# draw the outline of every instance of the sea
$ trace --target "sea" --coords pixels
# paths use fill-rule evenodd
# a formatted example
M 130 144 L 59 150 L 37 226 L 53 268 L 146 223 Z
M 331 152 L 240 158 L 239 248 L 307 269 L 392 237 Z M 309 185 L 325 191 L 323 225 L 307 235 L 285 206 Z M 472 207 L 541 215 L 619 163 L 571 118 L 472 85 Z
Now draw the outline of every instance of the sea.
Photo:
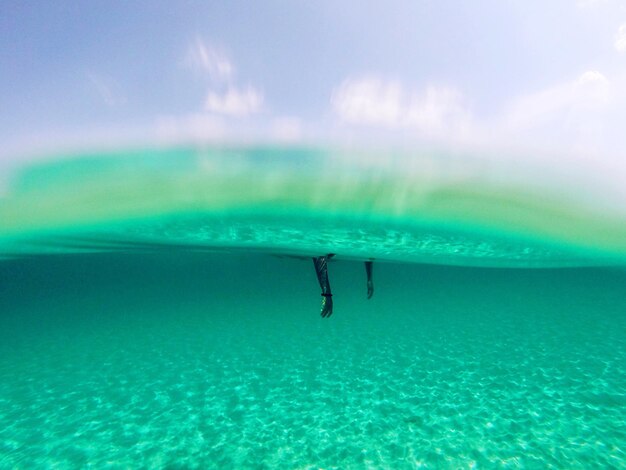
M 434 151 L 364 152 L 339 147 L 220 146 L 123 149 L 52 155 L 13 169 L 0 199 L 0 469 L 145 468 L 196 469 L 335 469 L 626 468 L 626 216 L 583 191 L 574 177 L 566 181 L 532 168 L 510 168 L 479 157 Z M 320 287 L 311 258 L 327 255 L 335 309 L 329 319 L 320 317 Z M 374 295 L 368 300 L 364 262 L 373 261 Z

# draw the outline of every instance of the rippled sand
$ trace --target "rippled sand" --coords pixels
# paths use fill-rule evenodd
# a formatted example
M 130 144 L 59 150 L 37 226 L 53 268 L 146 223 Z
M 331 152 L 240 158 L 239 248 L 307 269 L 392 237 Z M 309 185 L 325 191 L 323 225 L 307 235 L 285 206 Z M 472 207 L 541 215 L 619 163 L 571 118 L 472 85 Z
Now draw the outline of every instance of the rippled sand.
M 402 468 L 626 468 L 626 335 L 625 272 L 613 270 L 498 270 L 381 264 L 375 265 L 375 298 L 365 301 L 364 269 L 361 263 L 339 262 L 330 264 L 336 312 L 328 321 L 319 317 L 319 294 L 311 262 L 254 255 L 198 255 L 180 254 L 79 256 L 0 262 L 0 468 Z

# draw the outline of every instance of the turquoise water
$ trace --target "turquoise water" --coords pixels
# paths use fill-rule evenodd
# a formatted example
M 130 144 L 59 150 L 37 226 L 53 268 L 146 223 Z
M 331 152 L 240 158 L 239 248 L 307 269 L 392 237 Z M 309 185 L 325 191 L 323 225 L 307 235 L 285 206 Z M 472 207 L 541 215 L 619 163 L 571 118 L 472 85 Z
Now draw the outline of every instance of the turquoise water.
M 362 262 L 331 262 L 330 273 L 335 295 L 335 314 L 327 321 L 319 317 L 319 293 L 311 262 L 262 255 L 164 254 L 62 256 L 6 261 L 0 265 L 0 468 L 164 468 L 626 468 L 626 309 L 623 298 L 626 272 L 609 269 L 514 270 L 375 264 L 376 295 L 367 302 Z
M 18 169 L 0 203 L 0 415 L 0 468 L 626 468 L 626 232 L 623 214 L 573 200 L 564 187 L 539 185 L 530 179 L 515 183 L 496 171 L 483 178 L 484 166 L 439 155 L 414 157 L 422 164 L 367 169 L 328 150 L 273 148 L 147 150 L 70 156 Z M 320 319 L 320 290 L 310 257 L 336 252 L 328 268 L 336 306 L 331 319 Z M 375 297 L 367 301 L 364 259 L 374 260 Z

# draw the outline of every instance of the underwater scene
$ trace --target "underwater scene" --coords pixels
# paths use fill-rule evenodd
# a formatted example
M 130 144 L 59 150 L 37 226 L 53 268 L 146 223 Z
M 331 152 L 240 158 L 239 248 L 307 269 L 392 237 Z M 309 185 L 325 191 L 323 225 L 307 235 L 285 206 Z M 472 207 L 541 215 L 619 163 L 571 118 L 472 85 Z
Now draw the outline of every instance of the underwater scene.
M 0 470 L 147 469 L 452 469 L 626 469 L 626 4 L 621 0 L 553 0 L 549 2 L 358 0 L 277 1 L 131 2 L 118 0 L 5 2 L 0 2 Z
M 518 186 L 506 190 L 473 177 L 466 157 L 464 177 L 452 177 L 455 159 L 443 164 L 448 171 L 413 172 L 347 171 L 330 149 L 252 147 L 154 150 L 76 156 L 22 169 L 0 204 L 0 336 L 0 467 L 7 468 L 617 468 L 626 466 L 626 380 L 625 227 L 616 215 L 572 210 L 570 205 Z

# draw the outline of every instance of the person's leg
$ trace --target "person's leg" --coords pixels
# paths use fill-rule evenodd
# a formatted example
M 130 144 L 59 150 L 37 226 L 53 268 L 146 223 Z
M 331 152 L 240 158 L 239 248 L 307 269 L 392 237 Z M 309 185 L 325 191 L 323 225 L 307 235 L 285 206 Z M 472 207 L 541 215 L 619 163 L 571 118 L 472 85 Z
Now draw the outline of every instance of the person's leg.
M 332 295 L 328 277 L 328 270 L 327 266 L 328 260 L 334 255 L 330 254 L 328 255 L 313 258 L 313 261 L 317 276 L 321 289 L 322 300 L 321 311 L 321 316 L 325 318 L 333 314 L 333 306 Z
M 365 268 L 367 276 L 367 298 L 369 299 L 373 296 L 374 288 L 372 276 L 373 266 L 373 262 L 371 261 L 366 261 L 365 264 Z

